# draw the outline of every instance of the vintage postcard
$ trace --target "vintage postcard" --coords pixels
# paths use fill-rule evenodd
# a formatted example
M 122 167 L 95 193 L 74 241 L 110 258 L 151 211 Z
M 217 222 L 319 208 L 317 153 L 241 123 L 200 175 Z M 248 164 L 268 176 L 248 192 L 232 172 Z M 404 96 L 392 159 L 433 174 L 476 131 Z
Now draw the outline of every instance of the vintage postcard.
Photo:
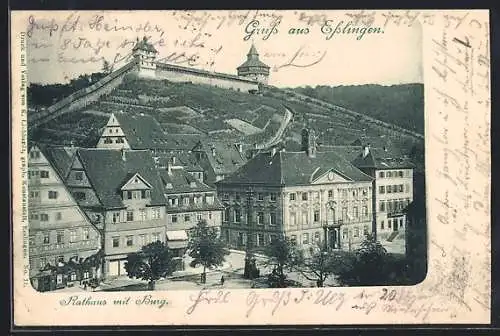
M 11 13 L 13 244 L 13 278 L 14 324 L 20 326 L 148 325 L 397 324 L 490 324 L 490 90 L 489 13 L 485 10 L 348 10 L 344 11 L 262 10 L 215 11 L 20 11 Z

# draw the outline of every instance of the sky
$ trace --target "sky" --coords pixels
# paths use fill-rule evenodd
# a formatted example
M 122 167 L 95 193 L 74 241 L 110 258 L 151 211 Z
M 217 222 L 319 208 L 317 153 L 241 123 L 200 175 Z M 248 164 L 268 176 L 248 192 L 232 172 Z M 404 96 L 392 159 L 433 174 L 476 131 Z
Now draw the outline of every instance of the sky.
M 61 11 L 25 13 L 28 38 L 28 79 L 30 83 L 63 83 L 82 74 L 100 71 L 104 60 L 115 64 L 115 69 L 124 65 L 136 39 L 147 35 L 159 52 L 158 57 L 175 64 L 224 73 L 236 74 L 236 68 L 245 61 L 250 45 L 254 43 L 260 55 L 260 59 L 271 67 L 270 84 L 280 87 L 294 87 L 298 86 L 378 84 L 387 85 L 422 82 L 422 42 L 420 25 L 384 27 L 384 22 L 378 15 L 371 28 L 379 28 L 378 33 L 366 33 L 360 37 L 359 30 L 363 25 L 341 11 L 310 11 L 306 12 L 290 11 L 172 11 L 80 12 Z M 349 33 L 350 28 L 358 28 L 358 33 Z M 338 26 L 337 33 L 331 34 Z

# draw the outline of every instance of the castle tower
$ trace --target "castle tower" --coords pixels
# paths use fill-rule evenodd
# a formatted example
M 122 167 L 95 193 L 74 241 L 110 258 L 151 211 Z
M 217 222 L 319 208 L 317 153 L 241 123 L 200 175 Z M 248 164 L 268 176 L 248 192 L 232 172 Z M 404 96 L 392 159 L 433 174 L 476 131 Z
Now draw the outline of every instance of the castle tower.
M 267 84 L 270 72 L 270 67 L 264 63 L 259 59 L 259 55 L 253 43 L 247 55 L 247 60 L 241 65 L 237 68 L 238 76 L 245 77 L 250 79 L 255 80 L 261 83 Z
M 310 157 L 315 157 L 316 155 L 317 148 L 316 137 L 314 130 L 308 128 L 304 128 L 302 131 L 302 151 L 306 152 L 306 154 Z
M 132 50 L 132 54 L 134 58 L 137 62 L 139 75 L 150 76 L 154 76 L 156 68 L 156 56 L 158 52 L 152 44 L 148 40 L 145 36 L 142 40 L 137 39 L 136 43 Z

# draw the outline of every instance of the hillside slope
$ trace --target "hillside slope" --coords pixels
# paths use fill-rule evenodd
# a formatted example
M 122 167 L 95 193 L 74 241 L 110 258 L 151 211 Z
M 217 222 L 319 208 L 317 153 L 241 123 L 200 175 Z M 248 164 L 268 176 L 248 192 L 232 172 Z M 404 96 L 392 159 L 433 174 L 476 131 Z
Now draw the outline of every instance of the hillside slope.
M 386 146 L 403 153 L 407 154 L 416 146 L 423 147 L 422 136 L 333 105 L 325 102 L 311 101 L 298 94 L 273 87 L 264 87 L 261 94 L 255 95 L 206 85 L 142 79 L 128 74 L 118 86 L 94 103 L 51 120 L 30 131 L 30 139 L 43 142 L 66 144 L 72 143 L 78 146 L 94 146 L 111 112 L 120 111 L 150 114 L 157 119 L 168 133 L 203 134 L 213 139 L 242 142 L 247 145 L 259 147 L 268 143 L 275 143 L 276 134 L 282 134 L 282 140 L 291 151 L 299 147 L 302 128 L 306 125 L 315 129 L 319 137 L 318 141 L 323 144 L 348 145 L 357 140 L 379 147 Z M 291 118 L 285 114 L 288 109 L 292 114 Z M 284 121 L 287 127 L 283 129 Z
M 304 94 L 311 97 L 329 102 L 358 112 L 377 119 L 400 126 L 406 129 L 424 134 L 424 113 L 423 84 L 408 84 L 387 86 L 375 85 L 371 85 L 345 86 L 332 87 L 328 86 L 304 87 L 292 89 L 296 92 Z

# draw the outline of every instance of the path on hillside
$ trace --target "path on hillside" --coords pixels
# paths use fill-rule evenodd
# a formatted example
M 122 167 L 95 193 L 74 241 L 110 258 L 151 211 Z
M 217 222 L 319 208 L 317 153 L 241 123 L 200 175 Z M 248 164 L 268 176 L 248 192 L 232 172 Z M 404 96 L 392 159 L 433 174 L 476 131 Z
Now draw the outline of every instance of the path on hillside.
M 275 135 L 269 140 L 263 143 L 264 144 L 257 145 L 256 149 L 261 150 L 271 147 L 275 145 L 280 142 L 283 135 L 293 116 L 293 114 L 289 109 L 285 107 L 285 115 L 284 115 L 279 128 Z

